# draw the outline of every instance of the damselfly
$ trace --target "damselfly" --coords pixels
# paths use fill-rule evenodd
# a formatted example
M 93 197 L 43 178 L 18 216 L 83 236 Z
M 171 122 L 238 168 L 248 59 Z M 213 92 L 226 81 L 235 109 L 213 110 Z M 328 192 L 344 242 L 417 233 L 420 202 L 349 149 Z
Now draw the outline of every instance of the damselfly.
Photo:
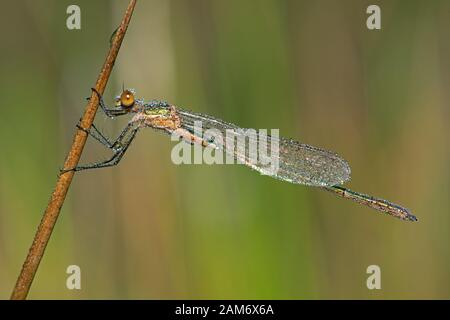
M 239 134 L 240 127 L 210 116 L 183 110 L 164 102 L 154 100 L 149 102 L 135 98 L 135 92 L 131 89 L 124 90 L 115 100 L 115 108 L 111 108 L 105 105 L 101 95 L 93 89 L 98 94 L 100 107 L 108 117 L 113 118 L 117 116 L 132 114 L 132 118 L 116 139 L 112 141 L 100 132 L 94 125 L 89 129 L 77 127 L 113 151 L 112 157 L 104 161 L 63 170 L 63 172 L 72 170 L 76 171 L 114 166 L 118 164 L 140 129 L 146 127 L 150 127 L 169 134 L 176 134 L 184 140 L 193 144 L 198 144 L 206 148 L 211 147 L 222 150 L 252 168 L 262 173 L 267 174 L 265 167 L 257 163 L 249 163 L 247 154 L 237 150 L 228 148 L 224 140 L 207 138 L 202 135 L 198 135 L 194 129 L 194 122 L 200 121 L 204 129 L 213 129 L 223 132 L 235 132 L 235 136 Z M 291 139 L 269 137 L 269 139 L 276 139 L 279 147 L 279 171 L 270 175 L 275 178 L 293 183 L 319 187 L 332 193 L 359 203 L 403 220 L 416 221 L 416 217 L 406 208 L 383 199 L 377 198 L 350 190 L 339 185 L 350 179 L 350 168 L 347 162 L 336 154 L 329 151 L 298 142 Z

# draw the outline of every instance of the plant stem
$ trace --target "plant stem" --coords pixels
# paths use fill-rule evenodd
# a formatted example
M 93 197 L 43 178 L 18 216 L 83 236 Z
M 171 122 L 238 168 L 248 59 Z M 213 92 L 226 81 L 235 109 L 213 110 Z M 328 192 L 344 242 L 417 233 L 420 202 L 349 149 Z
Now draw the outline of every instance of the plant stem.
M 22 300 L 26 298 L 42 258 L 63 204 L 74 175 L 74 171 L 69 171 L 59 175 L 55 187 L 37 230 L 34 239 L 12 293 L 11 299 L 16 300 Z M 134 8 L 136 4 L 136 0 L 130 0 L 122 21 L 114 36 L 111 46 L 101 71 L 96 81 L 95 88 L 98 92 L 103 93 L 109 78 L 132 15 Z M 77 166 L 87 139 L 87 133 L 79 129 L 76 133 L 74 137 L 73 143 L 64 163 L 64 168 L 73 168 Z M 92 93 L 80 123 L 82 128 L 90 128 L 94 120 L 98 105 L 98 96 L 94 93 Z

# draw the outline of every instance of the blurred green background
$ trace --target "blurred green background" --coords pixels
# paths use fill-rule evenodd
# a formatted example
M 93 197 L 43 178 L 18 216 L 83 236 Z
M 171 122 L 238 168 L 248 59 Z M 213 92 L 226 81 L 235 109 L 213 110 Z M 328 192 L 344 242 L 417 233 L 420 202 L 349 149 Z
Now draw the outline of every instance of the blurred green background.
M 419 217 L 419 223 L 406 223 L 314 188 L 295 185 L 264 177 L 242 166 L 174 165 L 169 158 L 173 142 L 166 136 L 144 129 L 118 167 L 77 173 L 28 298 L 126 298 L 146 298 L 363 299 L 450 298 L 449 201 L 450 1 L 361 1 L 275 1 L 217 1 L 139 1 L 104 97 L 109 105 L 124 83 L 147 99 L 162 99 L 184 108 L 209 114 L 244 127 L 279 128 L 281 135 L 335 151 L 351 163 L 352 177 L 348 187 L 405 205 Z M 2 99 L 0 118 L 0 298 L 8 299 L 75 132 L 75 128 L 107 52 L 110 35 L 119 24 L 128 1 L 29 1 L 2 2 L 0 69 L 0 95 Z M 366 27 L 366 7 L 372 3 L 381 6 L 382 30 L 370 32 Z M 66 290 L 66 267 L 72 264 L 81 266 L 83 290 Z M 383 289 L 370 291 L 366 286 L 366 268 L 373 264 L 381 266 Z M 66 7 L 72 3 L 81 6 L 81 30 L 66 29 Z M 110 121 L 99 112 L 95 123 L 107 133 L 117 135 L 125 120 Z M 82 161 L 91 162 L 109 154 L 89 140 Z

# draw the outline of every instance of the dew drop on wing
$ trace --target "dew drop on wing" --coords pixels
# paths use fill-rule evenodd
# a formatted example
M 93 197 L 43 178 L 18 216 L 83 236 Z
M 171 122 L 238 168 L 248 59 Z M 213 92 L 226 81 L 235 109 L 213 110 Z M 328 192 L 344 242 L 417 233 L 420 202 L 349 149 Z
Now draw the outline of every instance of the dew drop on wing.
M 279 169 L 276 175 L 268 174 L 273 177 L 281 180 L 303 185 L 324 187 L 338 185 L 342 184 L 350 179 L 351 170 L 347 162 L 336 154 L 332 152 L 305 144 L 303 144 L 297 141 L 280 137 L 279 140 Z M 194 121 L 201 121 L 203 126 L 203 130 L 214 128 L 220 130 L 225 138 L 227 129 L 231 131 L 236 139 L 240 134 L 238 130 L 244 130 L 235 125 L 210 116 L 178 109 L 183 127 L 193 133 L 194 125 Z M 236 159 L 237 155 L 235 148 L 231 148 L 232 152 L 226 145 L 215 142 L 217 147 L 223 149 L 230 155 Z M 267 174 L 267 167 L 260 164 L 255 164 L 252 168 L 264 174 Z M 267 155 L 270 156 L 271 139 L 276 139 L 267 135 L 267 146 L 269 149 Z M 248 154 L 238 156 L 242 159 L 248 160 Z
M 347 162 L 335 153 L 319 148 L 315 147 L 290 139 L 280 138 L 279 147 L 279 169 L 276 178 L 298 184 L 323 187 L 338 185 L 342 184 L 350 179 L 351 170 Z

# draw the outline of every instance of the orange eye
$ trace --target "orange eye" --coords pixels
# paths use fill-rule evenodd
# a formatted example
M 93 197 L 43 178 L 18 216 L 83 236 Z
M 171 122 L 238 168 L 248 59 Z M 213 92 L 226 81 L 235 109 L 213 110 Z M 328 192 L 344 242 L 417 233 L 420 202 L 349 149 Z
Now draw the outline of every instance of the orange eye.
M 132 107 L 135 102 L 134 94 L 130 91 L 128 90 L 124 90 L 126 91 L 123 91 L 120 97 L 120 105 L 123 107 L 128 108 Z

